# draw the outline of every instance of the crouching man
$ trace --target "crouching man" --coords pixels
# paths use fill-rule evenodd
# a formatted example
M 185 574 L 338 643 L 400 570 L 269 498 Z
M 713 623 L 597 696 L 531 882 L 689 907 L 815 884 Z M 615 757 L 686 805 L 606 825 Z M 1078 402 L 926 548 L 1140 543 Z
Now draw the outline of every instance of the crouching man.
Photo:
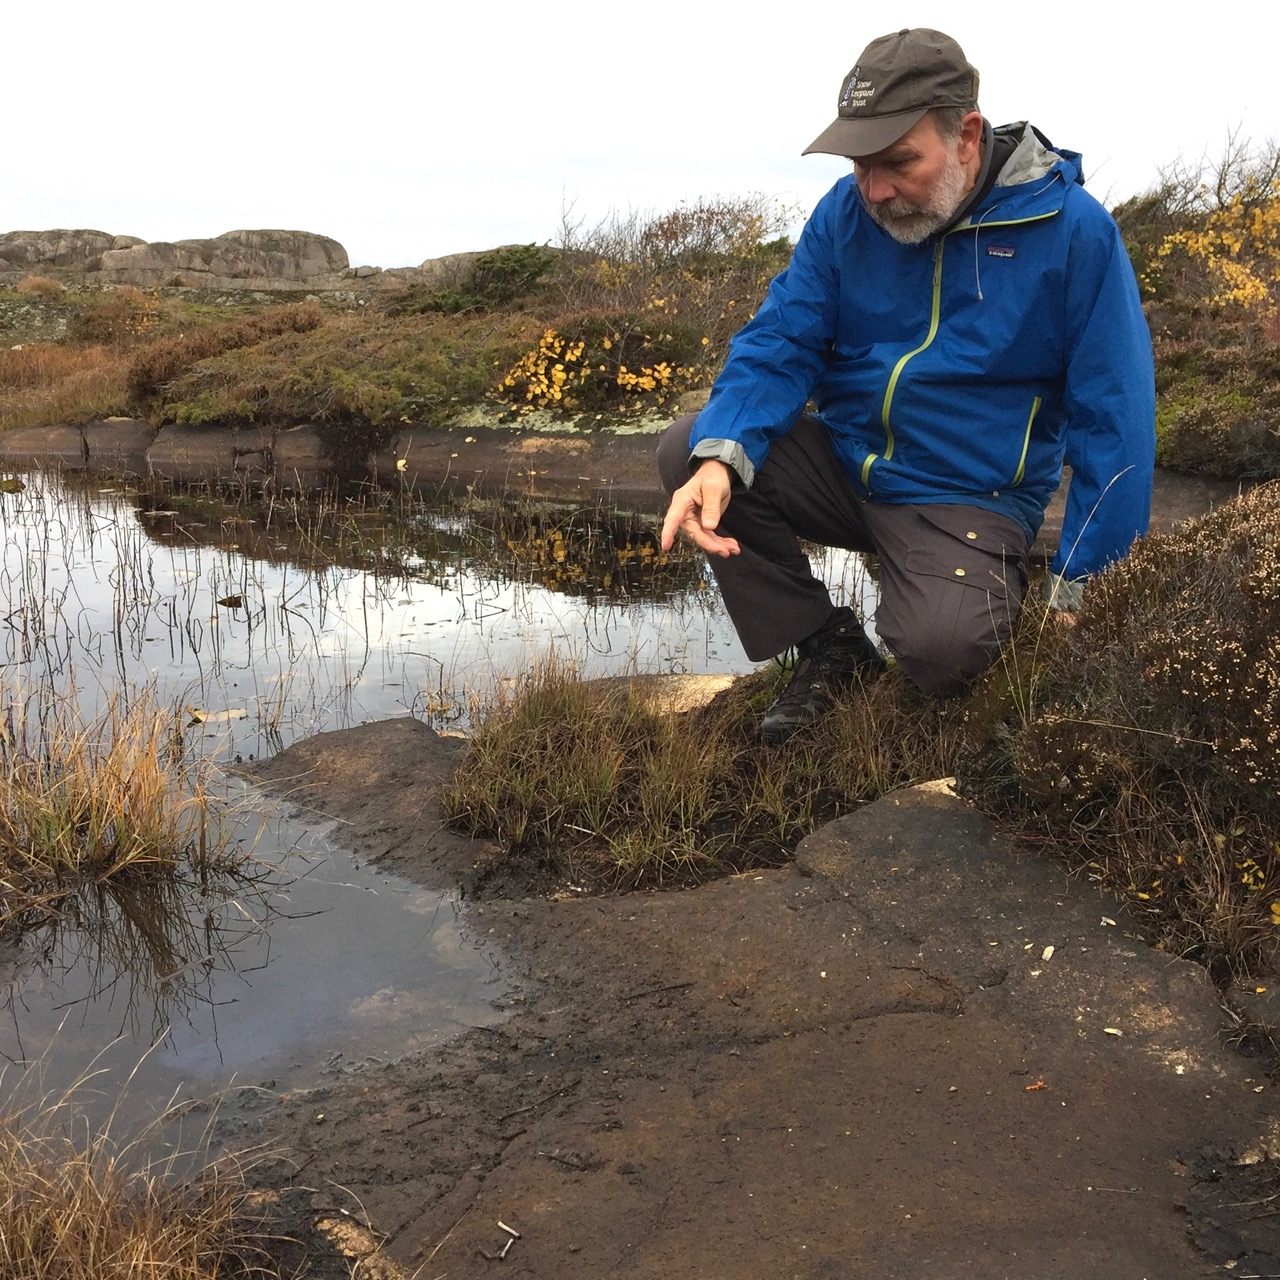
M 915 685 L 932 696 L 954 696 L 995 659 L 1009 634 L 1027 585 L 1028 553 L 1067 461 L 1073 467 L 1061 543 L 1050 569 L 1050 603 L 1074 610 L 1086 579 L 1126 552 L 1148 523 L 1154 451 L 1154 378 L 1150 338 L 1125 248 L 1112 217 L 1084 188 L 1080 159 L 1023 122 L 993 129 L 977 108 L 978 75 L 954 40 L 936 31 L 912 28 L 874 40 L 842 83 L 838 117 L 805 151 L 846 155 L 854 167 L 819 203 L 754 319 L 737 334 L 705 410 L 673 423 L 659 445 L 659 470 L 670 500 L 661 538 L 666 550 L 680 530 L 709 555 L 724 601 L 749 658 L 762 660 L 797 646 L 793 679 L 764 717 L 763 735 L 776 743 L 826 714 L 840 690 L 884 664 L 851 608 L 835 608 L 798 540 L 874 553 L 880 565 L 879 637 Z

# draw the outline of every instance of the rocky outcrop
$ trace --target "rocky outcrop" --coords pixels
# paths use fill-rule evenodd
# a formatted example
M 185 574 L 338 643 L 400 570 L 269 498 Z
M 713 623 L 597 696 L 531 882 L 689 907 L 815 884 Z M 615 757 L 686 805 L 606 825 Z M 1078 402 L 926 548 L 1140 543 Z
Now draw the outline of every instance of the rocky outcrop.
M 153 242 L 91 230 L 57 230 L 40 232 L 11 232 L 0 236 L 0 282 L 43 270 L 75 275 L 90 283 L 111 285 L 208 287 L 220 289 L 311 290 L 349 287 L 356 275 L 376 274 L 375 268 L 351 268 L 343 245 L 328 237 L 301 231 L 279 230 L 237 230 L 209 239 L 191 239 L 174 242 Z
M 106 251 L 123 250 L 145 243 L 136 237 L 115 235 L 91 229 L 55 229 L 44 231 L 16 231 L 0 234 L 0 274 L 11 272 L 25 273 L 50 268 L 64 268 L 82 272 L 94 272 L 101 268 L 101 257 Z
M 60 278 L 72 277 L 88 284 L 280 291 L 316 291 L 357 288 L 402 289 L 413 287 L 441 290 L 465 285 L 483 251 L 463 252 L 425 260 L 420 265 L 385 269 L 369 265 L 351 266 L 343 245 L 328 237 L 298 230 L 235 230 L 213 238 L 155 242 L 93 230 L 49 230 L 0 233 L 0 284 L 15 284 L 29 274 L 49 273 Z
M 189 287 L 238 288 L 313 288 L 339 284 L 349 264 L 345 248 L 331 238 L 299 231 L 271 230 L 236 230 L 209 240 L 143 243 L 102 252 L 100 274 L 103 282 L 149 286 L 179 284 Z

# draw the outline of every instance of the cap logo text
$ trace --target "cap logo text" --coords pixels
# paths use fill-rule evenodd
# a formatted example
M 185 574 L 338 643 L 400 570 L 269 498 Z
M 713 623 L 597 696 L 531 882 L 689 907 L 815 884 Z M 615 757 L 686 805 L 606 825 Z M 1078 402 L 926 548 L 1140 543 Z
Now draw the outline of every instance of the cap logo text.
M 875 94 L 875 86 L 870 82 L 859 78 L 860 66 L 856 66 L 850 74 L 846 86 L 839 103 L 839 110 L 843 112 L 855 109 L 864 105 Z

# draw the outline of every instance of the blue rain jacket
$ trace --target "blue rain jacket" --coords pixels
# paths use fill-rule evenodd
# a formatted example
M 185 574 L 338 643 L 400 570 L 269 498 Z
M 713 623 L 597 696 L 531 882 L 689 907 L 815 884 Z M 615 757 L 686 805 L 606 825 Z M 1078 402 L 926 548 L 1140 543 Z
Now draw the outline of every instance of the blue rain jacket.
M 1150 338 L 1126 250 L 1113 219 L 1083 187 L 1078 154 L 1050 150 L 1034 129 L 1018 124 L 1020 139 L 989 193 L 959 224 L 914 247 L 897 244 L 865 211 L 853 175 L 838 181 L 818 205 L 798 241 L 790 265 L 773 282 L 757 315 L 734 337 L 727 362 L 692 433 L 693 456 L 722 458 L 749 487 L 775 439 L 811 404 L 828 429 L 838 457 L 856 489 L 884 502 L 966 503 L 1005 514 L 1022 524 L 1030 544 L 1060 483 L 1064 458 L 1072 468 L 1062 539 L 1051 569 L 1075 580 L 1126 554 L 1148 525 L 1154 454 L 1154 374 Z

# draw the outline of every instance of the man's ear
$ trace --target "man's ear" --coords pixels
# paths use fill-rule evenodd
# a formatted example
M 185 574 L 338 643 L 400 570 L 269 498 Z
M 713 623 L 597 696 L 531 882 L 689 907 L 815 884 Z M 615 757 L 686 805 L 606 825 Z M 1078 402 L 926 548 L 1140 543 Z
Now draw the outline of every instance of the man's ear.
M 956 154 L 958 159 L 962 164 L 966 164 L 978 154 L 983 131 L 983 115 L 975 110 L 966 114 L 961 123 Z

